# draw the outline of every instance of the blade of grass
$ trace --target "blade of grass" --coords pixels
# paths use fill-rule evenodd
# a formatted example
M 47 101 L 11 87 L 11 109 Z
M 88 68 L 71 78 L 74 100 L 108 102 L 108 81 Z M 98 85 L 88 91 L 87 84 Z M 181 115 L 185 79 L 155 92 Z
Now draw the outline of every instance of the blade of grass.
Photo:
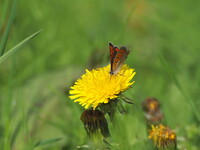
M 37 147 L 45 145 L 52 144 L 52 143 L 60 141 L 62 138 L 58 137 L 56 138 L 52 138 L 40 141 L 37 142 L 34 146 L 34 148 Z
M 171 78 L 172 78 L 172 80 L 175 84 L 178 89 L 179 89 L 180 93 L 184 96 L 186 101 L 188 102 L 191 107 L 195 115 L 199 122 L 200 122 L 200 117 L 197 111 L 197 109 L 194 103 L 190 97 L 185 93 L 183 88 L 174 74 L 171 68 L 167 63 L 162 55 L 160 53 L 159 57 L 163 65 L 166 69 L 166 70 Z
M 7 41 L 11 27 L 12 23 L 13 25 L 14 16 L 15 18 L 16 3 L 17 0 L 14 0 L 11 11 L 11 13 L 8 20 L 8 24 L 7 25 L 4 33 L 0 43 L 0 55 L 1 57 L 4 53 L 7 42 Z
M 31 35 L 16 45 L 6 53 L 2 56 L 0 58 L 0 65 L 2 63 L 11 56 L 20 50 L 21 47 L 23 46 L 30 40 L 40 33 L 42 30 L 40 30 L 35 33 Z
M 5 1 L 5 4 L 4 4 L 1 16 L 0 25 L 0 31 L 4 30 L 2 29 L 4 24 L 6 21 L 5 17 L 6 19 L 6 15 L 8 8 L 9 1 Z

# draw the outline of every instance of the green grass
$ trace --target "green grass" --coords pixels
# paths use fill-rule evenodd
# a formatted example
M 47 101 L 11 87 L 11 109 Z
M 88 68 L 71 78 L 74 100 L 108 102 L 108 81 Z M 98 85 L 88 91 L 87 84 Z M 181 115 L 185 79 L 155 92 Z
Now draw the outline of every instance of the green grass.
M 90 143 L 81 121 L 80 116 L 84 109 L 78 104 L 68 98 L 69 87 L 83 74 L 86 68 L 93 68 L 104 66 L 109 63 L 108 42 L 110 41 L 119 46 L 124 45 L 130 48 L 131 52 L 126 62 L 131 67 L 136 69 L 135 84 L 124 95 L 134 100 L 134 105 L 125 104 L 125 108 L 130 112 L 126 115 L 117 114 L 116 121 L 114 125 L 109 122 L 109 128 L 111 133 L 112 141 L 115 145 L 111 149 L 142 149 L 155 149 L 147 137 L 147 132 L 145 120 L 141 105 L 142 101 L 151 96 L 159 98 L 164 116 L 164 123 L 176 131 L 178 138 L 178 148 L 195 150 L 199 148 L 200 132 L 199 124 L 200 120 L 200 103 L 199 99 L 200 81 L 200 48 L 199 41 L 200 37 L 199 26 L 200 2 L 183 0 L 179 3 L 172 0 L 166 1 L 151 1 L 111 0 L 107 1 L 95 0 L 75 1 L 71 0 L 65 1 L 60 0 L 54 1 L 36 1 L 32 0 L 28 2 L 24 0 L 16 1 L 2 0 L 0 4 L 0 50 L 0 58 L 0 149 L 5 150 L 48 150 L 72 150 L 79 146 Z M 32 34 L 41 29 L 44 30 L 37 36 L 32 39 Z M 24 39 L 29 42 L 21 43 Z

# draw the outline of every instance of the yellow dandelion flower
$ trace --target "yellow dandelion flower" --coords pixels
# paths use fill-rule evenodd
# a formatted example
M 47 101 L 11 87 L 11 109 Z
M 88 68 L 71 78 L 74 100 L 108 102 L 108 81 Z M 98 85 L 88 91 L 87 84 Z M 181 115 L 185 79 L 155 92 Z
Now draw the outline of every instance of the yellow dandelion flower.
M 123 65 L 121 69 L 117 74 L 111 75 L 110 72 L 110 65 L 108 65 L 108 66 L 100 68 L 94 69 L 90 71 L 86 69 L 86 73 L 81 76 L 81 78 L 76 81 L 74 86 L 72 86 L 70 91 L 69 92 L 71 95 L 70 94 L 69 98 L 74 99 L 74 102 L 78 102 L 87 109 L 91 106 L 92 106 L 94 110 L 96 107 L 102 103 L 107 103 L 111 100 L 113 100 L 117 98 L 119 94 L 128 89 L 135 81 L 131 82 L 132 78 L 135 76 L 136 72 L 134 72 L 134 69 L 130 68 L 126 65 Z
M 161 148 L 170 147 L 174 147 L 175 149 L 176 145 L 176 133 L 170 129 L 171 128 L 165 126 L 161 124 L 160 124 L 156 126 L 152 125 L 152 128 L 149 132 L 149 139 L 152 139 L 154 143 L 157 147 L 163 147 Z

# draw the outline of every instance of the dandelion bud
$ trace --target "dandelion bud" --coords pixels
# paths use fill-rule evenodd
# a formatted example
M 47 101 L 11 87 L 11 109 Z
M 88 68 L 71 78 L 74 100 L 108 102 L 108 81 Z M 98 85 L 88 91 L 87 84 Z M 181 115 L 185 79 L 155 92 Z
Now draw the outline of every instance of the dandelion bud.
M 105 117 L 104 116 L 104 115 L 100 110 L 96 109 L 97 110 L 90 109 L 91 110 L 86 110 L 82 113 L 81 118 L 80 118 L 83 123 L 85 128 L 87 132 L 90 137 L 93 135 L 98 134 L 100 132 L 103 137 L 109 137 L 110 135 L 108 128 L 108 125 Z
M 147 98 L 143 103 L 143 109 L 145 113 L 145 116 L 147 120 L 148 121 L 152 123 L 159 122 L 163 119 L 163 114 L 160 110 L 160 105 L 159 101 L 155 98 Z

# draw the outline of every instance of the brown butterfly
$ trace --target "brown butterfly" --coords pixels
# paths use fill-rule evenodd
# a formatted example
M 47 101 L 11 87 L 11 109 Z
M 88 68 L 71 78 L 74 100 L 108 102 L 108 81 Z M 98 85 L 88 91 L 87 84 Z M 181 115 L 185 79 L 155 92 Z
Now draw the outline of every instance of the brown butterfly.
M 124 46 L 121 46 L 120 49 L 116 46 L 115 46 L 110 42 L 109 42 L 110 58 L 111 64 L 111 68 L 110 73 L 111 75 L 116 74 L 120 71 L 121 67 L 122 66 L 130 51 Z

